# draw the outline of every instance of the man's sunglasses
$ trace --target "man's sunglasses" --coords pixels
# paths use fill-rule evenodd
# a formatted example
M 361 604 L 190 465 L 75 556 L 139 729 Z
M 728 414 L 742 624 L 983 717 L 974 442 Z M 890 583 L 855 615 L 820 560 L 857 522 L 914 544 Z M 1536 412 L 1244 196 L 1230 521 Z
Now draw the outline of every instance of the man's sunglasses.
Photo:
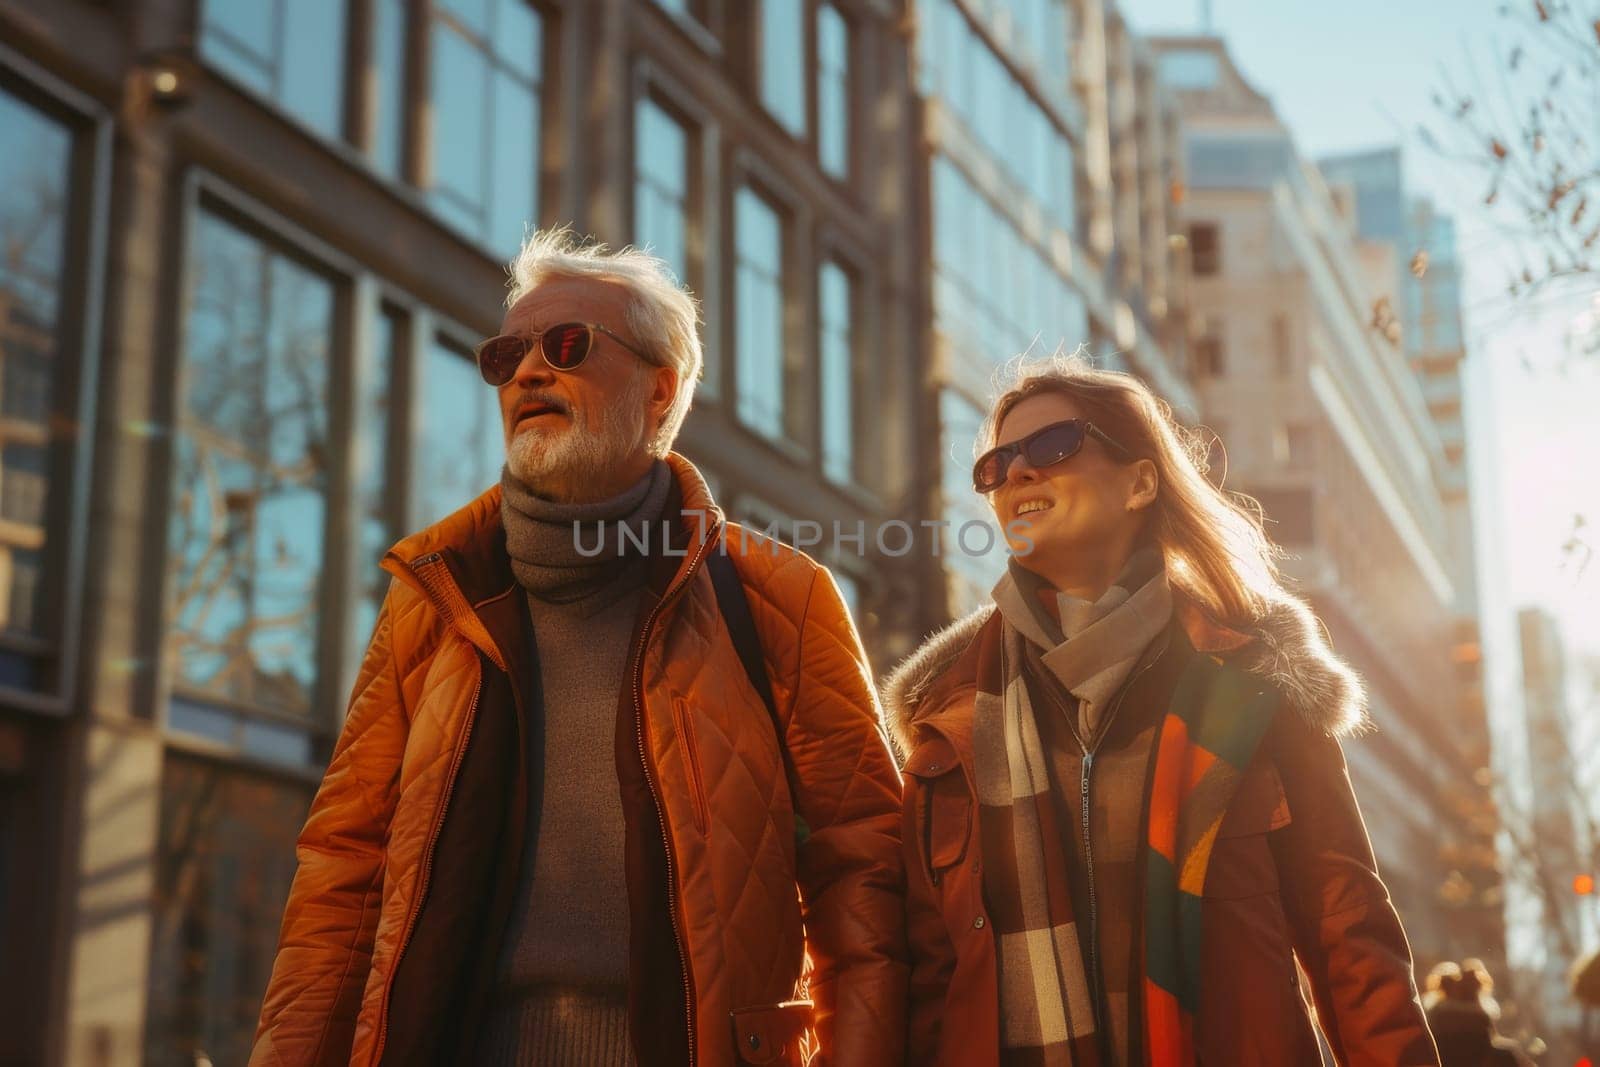
M 1092 435 L 1127 462 L 1133 459 L 1129 451 L 1091 423 L 1080 419 L 1069 419 L 1048 425 L 1020 439 L 989 450 L 978 459 L 973 470 L 973 483 L 976 491 L 985 494 L 995 491 L 1004 484 L 1013 459 L 1020 454 L 1037 471 L 1069 458 L 1080 450 L 1086 437 Z
M 481 374 L 486 383 L 497 388 L 510 381 L 530 349 L 537 345 L 544 360 L 552 368 L 559 371 L 572 371 L 582 364 L 592 351 L 596 332 L 603 333 L 646 362 L 655 362 L 637 348 L 600 323 L 565 322 L 553 325 L 532 336 L 512 335 L 498 335 L 481 342 L 474 350 Z

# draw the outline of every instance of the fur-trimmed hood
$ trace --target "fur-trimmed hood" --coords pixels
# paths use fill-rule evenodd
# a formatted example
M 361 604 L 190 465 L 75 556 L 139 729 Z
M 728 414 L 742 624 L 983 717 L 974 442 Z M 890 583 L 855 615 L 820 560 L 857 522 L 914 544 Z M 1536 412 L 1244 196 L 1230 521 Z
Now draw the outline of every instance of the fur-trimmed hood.
M 1275 602 L 1246 634 L 1219 627 L 1188 603 L 1175 603 L 1175 612 L 1197 650 L 1219 654 L 1270 682 L 1282 693 L 1288 706 L 1315 730 L 1334 737 L 1356 734 L 1370 728 L 1364 685 L 1352 669 L 1334 654 L 1319 622 L 1306 604 L 1291 597 Z M 881 680 L 880 689 L 885 725 L 903 757 L 910 753 L 914 724 L 923 712 L 921 701 L 938 678 L 959 658 L 997 609 L 988 604 L 939 630 Z

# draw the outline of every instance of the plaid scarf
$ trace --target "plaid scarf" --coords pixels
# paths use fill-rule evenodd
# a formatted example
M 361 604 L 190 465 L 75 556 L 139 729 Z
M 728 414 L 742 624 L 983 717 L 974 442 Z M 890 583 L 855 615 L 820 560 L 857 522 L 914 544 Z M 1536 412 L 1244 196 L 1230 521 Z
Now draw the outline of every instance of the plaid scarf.
M 1000 989 L 1001 1063 L 1101 1067 L 1097 1014 L 1072 901 L 1066 834 L 1080 833 L 1078 826 L 1061 826 L 1052 794 L 1047 760 L 1022 672 L 1024 635 L 1005 608 L 1022 605 L 1004 577 L 995 592 L 1002 616 L 979 650 L 973 739 L 986 903 L 993 927 Z M 1198 1007 L 1202 889 L 1216 831 L 1278 702 L 1262 680 L 1209 655 L 1194 654 L 1184 668 L 1161 726 L 1146 796 L 1142 975 L 1134 982 L 1143 999 L 1145 1062 L 1151 1067 L 1193 1067 L 1193 1016 Z M 1132 629 L 1127 640 L 1137 640 L 1143 628 Z
M 985 866 L 984 889 L 993 922 L 1000 982 L 1001 1052 L 1004 1063 L 1092 1065 L 1101 1062 L 1098 1032 L 1103 1025 L 1079 938 L 1095 935 L 1073 915 L 1070 843 L 1080 826 L 1061 824 L 1051 783 L 1050 758 L 1041 738 L 1024 673 L 1025 642 L 1044 649 L 1043 662 L 1055 680 L 1083 707 L 1103 711 L 1142 653 L 1172 617 L 1170 594 L 1158 551 L 1139 553 L 1105 594 L 1093 603 L 1059 596 L 1061 626 L 1043 609 L 1028 574 L 1009 570 L 996 587 L 993 596 L 1002 617 L 998 692 L 979 684 L 974 716 L 974 761 Z

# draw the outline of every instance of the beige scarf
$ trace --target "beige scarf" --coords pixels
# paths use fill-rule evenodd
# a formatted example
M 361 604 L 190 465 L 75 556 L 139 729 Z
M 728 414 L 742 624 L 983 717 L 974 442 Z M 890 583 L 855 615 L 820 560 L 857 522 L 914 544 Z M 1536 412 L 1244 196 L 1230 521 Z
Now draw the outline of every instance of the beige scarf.
M 994 600 L 1006 623 L 1044 652 L 1039 659 L 1078 701 L 1077 733 L 1086 743 L 1102 726 L 1107 705 L 1151 641 L 1168 625 L 1172 614 L 1172 596 L 1159 548 L 1147 547 L 1134 552 L 1114 583 L 1093 602 L 1054 591 L 1038 576 L 1013 563 L 992 592 Z M 1039 590 L 1054 594 L 1060 619 L 1059 626 L 1040 601 Z

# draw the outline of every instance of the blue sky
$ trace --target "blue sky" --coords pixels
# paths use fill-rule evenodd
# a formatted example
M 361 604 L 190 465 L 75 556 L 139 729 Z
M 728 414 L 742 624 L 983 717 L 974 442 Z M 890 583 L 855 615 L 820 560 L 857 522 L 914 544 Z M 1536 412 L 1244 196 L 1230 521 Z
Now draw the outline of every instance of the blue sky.
M 1309 157 L 1396 143 L 1404 146 L 1407 183 L 1456 217 L 1461 231 L 1469 351 L 1468 414 L 1475 480 L 1486 636 L 1502 670 L 1516 665 L 1503 654 L 1514 609 L 1528 603 L 1541 604 L 1562 618 L 1570 644 L 1600 654 L 1600 558 L 1580 578 L 1563 550 L 1577 512 L 1588 514 L 1590 543 L 1600 548 L 1600 367 L 1561 370 L 1556 364 L 1566 330 L 1600 290 L 1600 280 L 1566 299 L 1547 301 L 1537 309 L 1509 308 L 1503 298 L 1504 264 L 1514 251 L 1489 226 L 1481 204 L 1484 182 L 1416 142 L 1416 126 L 1436 121 L 1432 95 L 1451 73 L 1464 88 L 1493 70 L 1495 39 L 1505 40 L 1507 21 L 1496 13 L 1504 0 L 1347 0 L 1334 4 L 1295 0 L 1212 0 L 1213 31 L 1223 37 L 1248 80 L 1271 99 Z M 1201 0 L 1120 0 L 1122 9 L 1140 33 L 1198 30 Z

